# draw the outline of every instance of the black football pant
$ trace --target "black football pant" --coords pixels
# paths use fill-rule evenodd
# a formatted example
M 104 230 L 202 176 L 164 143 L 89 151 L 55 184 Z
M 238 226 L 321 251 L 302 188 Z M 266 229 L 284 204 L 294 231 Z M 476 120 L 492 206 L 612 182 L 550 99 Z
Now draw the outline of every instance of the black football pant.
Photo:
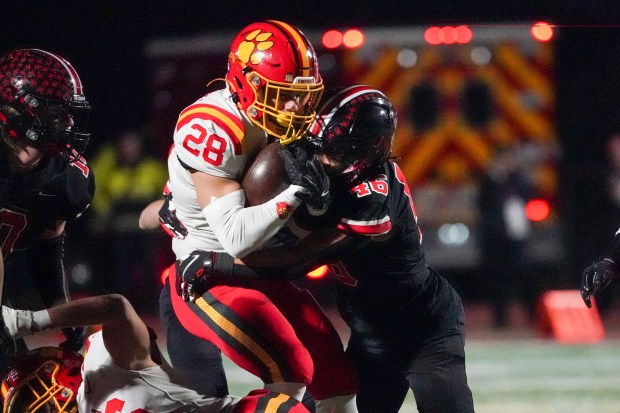
M 377 355 L 352 334 L 347 351 L 358 371 L 360 387 L 357 396 L 357 405 L 359 413 L 398 413 L 410 388 L 413 392 L 419 413 L 474 413 L 472 394 L 467 384 L 465 362 L 463 326 L 464 328 L 462 308 L 460 316 L 451 326 L 447 325 L 420 345 L 397 348 L 388 359 Z M 394 358 L 394 353 L 402 355 Z
M 170 298 L 170 286 L 166 281 L 160 295 L 160 318 L 162 326 L 167 336 L 167 349 L 172 366 L 183 375 L 200 394 L 211 397 L 220 397 L 228 395 L 227 382 L 222 362 L 221 351 L 212 343 L 197 337 L 188 332 L 181 324 L 175 315 Z

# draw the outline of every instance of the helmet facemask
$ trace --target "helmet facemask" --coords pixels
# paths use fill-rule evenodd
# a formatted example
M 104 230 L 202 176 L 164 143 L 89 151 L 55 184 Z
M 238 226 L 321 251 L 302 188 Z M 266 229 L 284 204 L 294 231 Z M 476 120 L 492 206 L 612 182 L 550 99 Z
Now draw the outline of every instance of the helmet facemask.
M 259 84 L 264 84 L 261 88 L 255 91 L 256 99 L 254 103 L 250 105 L 247 112 L 254 122 L 270 134 L 279 138 L 282 144 L 287 144 L 297 139 L 301 139 L 310 127 L 316 116 L 316 110 L 323 91 L 323 83 L 315 83 L 313 78 L 306 78 L 298 77 L 291 83 L 284 83 L 267 80 L 257 73 L 249 73 L 248 78 L 256 77 L 260 78 Z M 250 80 L 248 84 L 253 85 L 255 81 Z
M 52 347 L 45 347 L 32 350 L 17 360 L 15 364 L 10 367 L 2 383 L 3 413 L 77 413 L 78 409 L 76 400 L 78 388 L 81 382 L 81 373 L 80 369 L 82 358 L 79 354 Z
M 46 156 L 60 157 L 72 161 L 78 159 L 84 152 L 90 138 L 87 128 L 90 106 L 83 96 L 74 96 L 69 103 L 56 102 L 28 95 L 26 100 L 29 106 L 25 108 L 16 116 L 8 118 L 6 128 L 13 139 L 18 139 L 27 145 L 37 148 Z

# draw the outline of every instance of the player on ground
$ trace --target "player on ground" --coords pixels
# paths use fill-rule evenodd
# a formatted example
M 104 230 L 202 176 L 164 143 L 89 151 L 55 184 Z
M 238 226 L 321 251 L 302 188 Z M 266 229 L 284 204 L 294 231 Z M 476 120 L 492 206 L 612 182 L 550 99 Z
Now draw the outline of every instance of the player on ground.
M 218 251 L 240 258 L 261 247 L 279 231 L 302 201 L 320 211 L 328 200 L 328 183 L 321 165 L 315 160 L 304 160 L 288 188 L 263 204 L 247 207 L 240 181 L 246 168 L 272 136 L 284 145 L 292 145 L 303 137 L 313 121 L 323 88 L 316 55 L 310 43 L 299 29 L 286 23 L 271 20 L 248 25 L 236 36 L 231 46 L 225 87 L 205 95 L 181 112 L 174 132 L 174 144 L 168 160 L 170 189 L 174 195 L 177 216 L 187 229 L 185 238 L 174 238 L 172 244 L 177 259 L 182 260 L 195 250 Z M 288 282 L 214 280 L 205 295 L 189 303 L 171 293 L 174 311 L 185 328 L 196 336 L 216 344 L 229 358 L 264 381 L 268 389 L 301 398 L 307 385 L 316 399 L 318 412 L 347 411 L 354 408 L 355 376 L 344 354 L 340 338 L 312 297 Z M 169 314 L 170 293 L 164 290 L 161 301 L 164 314 Z M 195 372 L 182 371 L 197 382 L 204 380 Z M 177 340 L 172 341 L 181 345 L 190 361 L 192 351 Z M 316 354 L 324 355 L 319 363 L 310 356 Z
M 309 412 L 298 401 L 286 395 L 257 390 L 242 398 L 230 396 L 208 398 L 197 393 L 162 358 L 156 343 L 153 331 L 149 329 L 126 298 L 115 294 L 74 300 L 49 309 L 35 312 L 3 308 L 3 318 L 9 332 L 14 338 L 51 328 L 94 325 L 101 325 L 101 330 L 88 337 L 83 363 L 80 354 L 51 347 L 33 350 L 17 362 L 7 374 L 2 383 L 2 395 L 6 413 L 29 413 L 50 411 L 79 412 L 200 412 L 209 413 L 226 412 L 239 413 L 262 412 Z
M 88 207 L 94 192 L 94 177 L 82 155 L 90 136 L 86 128 L 90 107 L 86 100 L 80 78 L 70 63 L 54 53 L 36 49 L 21 49 L 0 56 L 0 192 L 0 242 L 5 268 L 3 304 L 17 308 L 42 309 L 69 299 L 68 285 L 63 266 L 63 246 L 66 223 L 75 219 Z M 0 347 L 0 372 L 4 372 L 11 357 L 26 351 L 25 342 L 19 340 L 14 342 L 4 342 Z M 67 345 L 78 350 L 83 344 L 82 330 L 66 329 Z
M 340 314 L 352 330 L 346 353 L 357 368 L 360 386 L 357 396 L 357 405 L 360 412 L 398 412 L 410 387 L 413 391 L 419 412 L 474 412 L 473 401 L 466 377 L 464 343 L 464 314 L 460 297 L 448 282 L 426 263 L 412 197 L 404 175 L 397 164 L 390 159 L 396 123 L 396 114 L 391 101 L 382 93 L 361 84 L 342 90 L 323 105 L 309 138 L 317 145 L 316 156 L 324 164 L 331 181 L 332 202 L 326 213 L 318 218 L 296 214 L 295 223 L 312 232 L 293 247 L 269 249 L 246 257 L 242 260 L 252 268 L 234 264 L 222 254 L 195 252 L 178 269 L 188 283 L 208 283 L 209 278 L 233 274 L 242 277 L 264 276 L 273 277 L 300 276 L 317 264 L 330 262 L 333 275 L 339 280 L 337 299 Z

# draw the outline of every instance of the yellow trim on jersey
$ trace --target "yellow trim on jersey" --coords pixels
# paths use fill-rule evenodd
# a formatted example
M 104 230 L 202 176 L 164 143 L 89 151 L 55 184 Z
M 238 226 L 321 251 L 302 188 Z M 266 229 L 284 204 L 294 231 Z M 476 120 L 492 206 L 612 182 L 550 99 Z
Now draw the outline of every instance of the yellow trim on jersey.
M 244 140 L 245 134 L 243 130 L 232 120 L 231 120 L 229 116 L 214 108 L 200 107 L 196 107 L 198 108 L 188 110 L 188 111 L 182 113 L 178 119 L 177 124 L 180 123 L 188 117 L 194 115 L 198 113 L 203 113 L 215 117 L 223 122 L 228 126 L 235 136 L 240 142 Z

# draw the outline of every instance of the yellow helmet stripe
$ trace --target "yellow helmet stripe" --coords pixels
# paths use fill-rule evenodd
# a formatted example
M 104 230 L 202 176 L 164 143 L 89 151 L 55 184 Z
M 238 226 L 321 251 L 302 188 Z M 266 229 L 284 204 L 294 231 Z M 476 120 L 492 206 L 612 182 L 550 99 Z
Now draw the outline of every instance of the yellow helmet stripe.
M 268 22 L 270 22 L 277 26 L 287 34 L 294 42 L 297 47 L 300 62 L 301 76 L 313 76 L 312 69 L 314 66 L 314 62 L 311 62 L 309 58 L 310 53 L 308 52 L 309 46 L 307 39 L 301 34 L 297 28 L 281 21 L 271 20 Z

